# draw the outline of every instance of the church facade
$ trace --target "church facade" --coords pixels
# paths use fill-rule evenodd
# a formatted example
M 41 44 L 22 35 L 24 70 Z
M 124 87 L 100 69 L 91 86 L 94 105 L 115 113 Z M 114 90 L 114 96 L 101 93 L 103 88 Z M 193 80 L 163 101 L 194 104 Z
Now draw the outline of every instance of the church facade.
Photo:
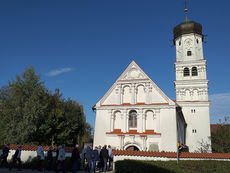
M 171 100 L 137 64 L 133 60 L 125 70 L 106 93 L 93 107 L 96 112 L 95 128 L 94 135 L 94 146 L 109 144 L 115 149 L 128 150 L 171 151 L 177 151 L 177 144 L 183 144 L 187 146 L 190 152 L 195 152 L 201 147 L 201 143 L 211 146 L 210 137 L 210 125 L 208 91 L 208 82 L 206 74 L 206 61 L 203 56 L 203 42 L 202 27 L 199 23 L 187 21 L 177 25 L 174 29 L 174 42 L 176 49 L 176 58 L 175 67 L 176 79 L 174 82 L 176 94 L 176 100 Z

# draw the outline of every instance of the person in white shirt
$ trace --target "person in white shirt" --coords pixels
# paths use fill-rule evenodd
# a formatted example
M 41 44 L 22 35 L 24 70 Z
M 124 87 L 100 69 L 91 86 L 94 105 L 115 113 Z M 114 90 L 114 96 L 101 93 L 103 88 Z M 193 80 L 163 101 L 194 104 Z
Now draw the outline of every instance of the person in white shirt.
M 59 149 L 59 151 L 58 160 L 56 173 L 57 173 L 62 170 L 63 172 L 64 173 L 65 173 L 65 157 L 66 159 L 65 154 L 65 146 L 63 143 L 63 145 L 58 147 Z
M 110 145 L 108 145 L 108 149 L 107 147 L 109 158 L 109 170 L 113 168 L 111 167 L 113 162 L 113 160 L 112 149 Z

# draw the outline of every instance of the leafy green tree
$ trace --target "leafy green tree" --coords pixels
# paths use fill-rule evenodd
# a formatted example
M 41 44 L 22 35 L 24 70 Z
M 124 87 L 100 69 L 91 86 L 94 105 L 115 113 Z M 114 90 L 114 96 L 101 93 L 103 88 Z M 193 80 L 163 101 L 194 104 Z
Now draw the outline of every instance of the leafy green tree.
M 7 86 L 2 86 L 0 89 L 0 112 L 1 112 L 5 111 L 3 110 L 1 105 L 4 103 L 9 96 L 8 95 L 9 87 Z M 4 133 L 6 133 L 5 130 L 4 126 L 3 115 L 2 117 L 0 113 L 0 120 L 1 118 L 0 125 L 0 141 L 4 141 L 5 143 L 4 138 Z
M 219 125 L 216 130 L 216 132 L 212 132 L 211 136 L 212 142 L 212 152 L 217 153 L 230 153 L 230 125 L 228 124 L 222 123 L 224 124 L 219 124 Z
M 33 67 L 30 67 L 22 73 L 22 76 L 16 76 L 16 80 L 9 82 L 8 86 L 3 86 L 0 90 L 0 116 L 1 120 L 0 125 L 0 142 L 20 143 L 29 144 L 37 144 L 41 143 L 49 145 L 58 145 L 64 143 L 68 145 L 72 145 L 76 143 L 82 144 L 84 136 L 90 136 L 91 132 L 91 127 L 86 122 L 83 107 L 77 102 L 70 99 L 64 99 L 59 89 L 55 90 L 54 94 L 48 90 L 40 79 L 40 75 L 37 75 Z
M 1 94 L 2 99 L 1 106 L 1 111 L 0 115 L 3 120 L 5 133 L 3 134 L 3 138 L 7 141 L 11 141 L 13 144 L 18 142 L 22 143 L 26 141 L 28 143 L 32 142 L 34 138 L 31 138 L 38 130 L 39 123 L 41 123 L 41 120 L 45 114 L 47 107 L 46 90 L 43 82 L 40 82 L 40 76 L 35 74 L 33 67 L 30 67 L 23 72 L 22 77 L 17 75 L 15 80 L 14 80 L 8 84 L 8 94 Z

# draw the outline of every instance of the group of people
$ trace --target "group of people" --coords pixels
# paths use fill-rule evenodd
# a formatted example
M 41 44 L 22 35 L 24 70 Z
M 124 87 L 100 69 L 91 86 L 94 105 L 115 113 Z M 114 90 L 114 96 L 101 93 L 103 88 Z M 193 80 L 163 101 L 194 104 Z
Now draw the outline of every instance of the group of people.
M 65 158 L 66 160 L 65 151 L 65 146 L 64 144 L 59 146 L 58 147 L 56 150 L 56 155 L 55 159 L 56 161 L 56 173 L 59 173 L 60 171 L 64 171 L 62 172 L 65 173 Z M 44 164 L 45 157 L 43 145 L 39 145 L 36 151 L 37 153 L 37 170 L 40 171 L 44 170 L 45 169 Z M 46 169 L 49 171 L 52 170 L 53 160 L 54 158 L 53 154 L 53 150 L 52 146 L 49 146 L 49 150 L 48 150 L 46 158 L 47 160 L 47 165 Z
M 112 149 L 110 145 L 109 144 L 107 149 L 107 145 L 104 145 L 103 148 L 100 146 L 95 146 L 94 150 L 91 145 L 87 147 L 86 150 L 83 151 L 83 164 L 86 160 L 87 165 L 85 166 L 85 170 L 91 173 L 96 172 L 96 170 L 99 170 L 99 172 L 105 172 L 111 169 L 112 169 L 113 157 L 112 153 Z
M 85 148 L 81 151 L 80 152 L 79 145 L 76 145 L 72 151 L 71 157 L 72 165 L 72 173 L 76 173 L 80 168 L 80 167 L 91 173 L 98 171 L 101 172 L 105 172 L 111 169 L 112 169 L 113 158 L 112 153 L 112 149 L 110 145 L 109 146 L 105 145 L 103 147 L 99 146 L 97 148 L 97 146 L 93 149 L 92 145 L 90 145 Z M 49 171 L 52 170 L 53 160 L 54 159 L 56 160 L 56 173 L 58 173 L 62 171 L 64 173 L 66 172 L 65 165 L 66 154 L 65 153 L 65 145 L 63 144 L 58 147 L 55 151 L 56 151 L 56 155 L 54 158 L 53 154 L 53 149 L 51 145 L 46 155 L 47 165 L 46 169 Z M 2 152 L 0 166 L 1 167 L 5 165 L 10 170 L 15 167 L 20 171 L 21 169 L 21 146 L 19 143 L 17 149 L 12 157 L 12 161 L 10 164 L 7 162 L 7 158 L 10 151 L 10 144 L 8 144 L 3 148 Z M 39 171 L 43 171 L 45 169 L 44 167 L 44 163 L 45 157 L 43 145 L 39 145 L 36 151 L 37 155 L 37 164 L 36 166 Z
M 112 154 L 112 150 L 111 146 L 104 145 L 103 148 L 101 146 L 97 146 L 93 149 L 92 145 L 87 146 L 86 148 L 81 151 L 80 151 L 78 143 L 74 148 L 71 155 L 72 167 L 72 173 L 76 173 L 80 168 L 80 166 L 86 171 L 90 173 L 96 172 L 97 169 L 100 172 L 105 172 L 111 169 L 112 169 L 113 158 Z M 56 173 L 58 173 L 62 171 L 64 173 L 66 172 L 65 165 L 65 145 L 63 144 L 58 147 L 56 151 Z M 42 145 L 39 145 L 38 149 L 37 150 L 37 169 L 40 171 L 45 168 L 42 167 L 42 163 L 45 157 L 44 156 L 44 150 Z M 52 146 L 50 146 L 48 151 L 47 154 L 47 160 L 48 164 L 47 171 L 51 170 L 51 166 L 53 162 L 53 153 Z
M 9 168 L 9 170 L 10 170 L 16 166 L 17 163 L 17 168 L 20 172 L 21 168 L 21 144 L 19 144 L 18 143 L 17 148 L 15 152 L 12 157 L 12 161 L 11 164 L 8 163 L 7 158 L 9 154 L 10 150 L 10 144 L 7 144 L 3 149 L 1 157 L 2 162 L 1 160 L 0 167 L 1 167 L 5 165 L 7 165 L 5 166 Z

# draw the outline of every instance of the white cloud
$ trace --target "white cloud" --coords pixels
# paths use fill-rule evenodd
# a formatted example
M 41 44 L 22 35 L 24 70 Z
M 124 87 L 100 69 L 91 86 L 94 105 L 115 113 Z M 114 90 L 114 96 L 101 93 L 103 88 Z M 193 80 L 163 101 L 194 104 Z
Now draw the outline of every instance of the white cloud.
M 73 70 L 73 69 L 68 67 L 68 68 L 55 69 L 48 72 L 47 75 L 47 76 L 51 77 L 59 75 L 63 73 L 69 72 Z
M 220 118 L 223 123 L 224 117 L 230 116 L 230 93 L 220 93 L 218 94 L 214 94 L 209 96 L 210 101 L 211 99 L 210 111 L 210 115 L 211 123 L 218 123 Z

